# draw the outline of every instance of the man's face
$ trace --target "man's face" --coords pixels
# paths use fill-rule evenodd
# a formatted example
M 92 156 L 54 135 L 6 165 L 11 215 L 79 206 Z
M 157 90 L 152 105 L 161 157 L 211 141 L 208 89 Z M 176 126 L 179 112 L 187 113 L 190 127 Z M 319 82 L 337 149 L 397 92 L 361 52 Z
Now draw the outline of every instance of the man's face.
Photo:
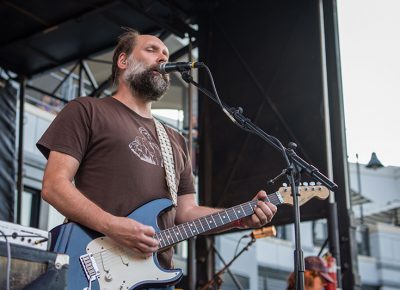
M 123 74 L 123 78 L 130 88 L 132 93 L 146 101 L 157 101 L 164 95 L 169 86 L 169 75 L 161 75 L 156 69 L 157 65 L 162 62 L 166 62 L 169 56 L 167 48 L 161 40 L 156 37 L 148 35 L 140 35 L 137 39 L 136 44 L 131 54 L 127 60 L 127 67 Z

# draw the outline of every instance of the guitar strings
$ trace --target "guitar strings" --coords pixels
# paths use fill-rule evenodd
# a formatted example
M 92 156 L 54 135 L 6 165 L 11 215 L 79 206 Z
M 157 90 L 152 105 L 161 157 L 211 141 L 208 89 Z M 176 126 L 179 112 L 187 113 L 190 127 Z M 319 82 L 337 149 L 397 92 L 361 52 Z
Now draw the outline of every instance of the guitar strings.
M 161 249 L 177 243 L 181 241 L 201 233 L 203 233 L 229 223 L 233 220 L 239 219 L 238 213 L 244 214 L 243 218 L 250 215 L 254 212 L 257 200 L 253 200 L 207 216 L 202 217 L 196 220 L 181 224 L 168 229 L 166 229 L 156 233 L 155 237 L 160 241 Z M 94 259 L 98 265 L 102 265 L 104 271 L 117 263 L 124 263 L 124 257 L 128 260 L 135 258 L 133 253 L 129 253 L 122 248 L 117 246 L 94 253 L 92 253 Z M 281 203 L 277 193 L 273 193 L 268 196 L 269 201 L 274 204 L 277 205 Z M 227 217 L 229 222 L 226 222 L 224 213 Z M 191 225 L 194 225 L 195 230 L 192 229 Z M 138 259 L 144 259 L 140 257 L 135 257 Z M 206 227 L 207 224 L 208 230 Z

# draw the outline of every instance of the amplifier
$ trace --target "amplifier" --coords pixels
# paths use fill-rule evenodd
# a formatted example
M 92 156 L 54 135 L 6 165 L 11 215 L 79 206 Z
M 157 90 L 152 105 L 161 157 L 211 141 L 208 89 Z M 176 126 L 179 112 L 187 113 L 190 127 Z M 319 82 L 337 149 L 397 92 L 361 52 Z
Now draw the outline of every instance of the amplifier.
M 11 222 L 0 221 L 0 230 L 3 234 L 7 236 L 8 241 L 12 244 L 15 244 L 25 246 L 42 250 L 47 250 L 50 243 L 48 243 L 50 236 L 49 232 L 42 230 L 34 228 L 18 225 L 20 224 L 9 223 Z M 2 240 L 1 235 L 0 236 L 0 240 Z
M 9 258 L 8 253 L 7 246 L 5 242 L 0 241 L 0 270 L 0 289 L 6 289 L 7 281 L 8 279 L 10 286 L 10 290 L 61 290 L 66 289 L 67 282 L 66 280 L 69 263 L 69 259 L 68 255 L 54 253 L 16 244 L 10 244 L 11 251 L 11 271 L 7 272 L 7 263 Z

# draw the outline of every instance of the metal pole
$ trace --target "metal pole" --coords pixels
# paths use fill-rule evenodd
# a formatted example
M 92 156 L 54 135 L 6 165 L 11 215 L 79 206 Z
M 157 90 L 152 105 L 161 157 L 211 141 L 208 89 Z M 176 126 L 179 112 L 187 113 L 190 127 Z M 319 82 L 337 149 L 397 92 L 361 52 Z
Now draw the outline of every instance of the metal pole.
M 333 180 L 333 170 L 332 151 L 331 128 L 330 120 L 329 99 L 327 68 L 325 37 L 324 11 L 323 0 L 319 0 L 318 3 L 319 20 L 320 40 L 321 62 L 322 83 L 324 107 L 325 123 L 326 152 L 327 164 L 327 174 L 330 179 Z M 330 244 L 330 249 L 332 256 L 336 259 L 337 273 L 337 288 L 341 290 L 342 286 L 340 253 L 339 234 L 338 228 L 337 207 L 334 192 L 331 192 L 329 199 L 328 218 L 328 228 Z
M 369 246 L 368 239 L 369 239 L 368 234 L 368 229 L 364 224 L 364 216 L 363 207 L 362 194 L 361 177 L 359 159 L 358 153 L 356 153 L 356 163 L 358 190 L 359 195 L 361 200 L 359 205 L 360 209 L 360 225 L 359 229 L 361 232 L 362 240 L 360 246 L 361 244 L 360 254 L 364 255 L 368 254 L 369 250 Z
M 24 135 L 24 110 L 25 98 L 26 76 L 20 76 L 19 104 L 19 125 L 18 132 L 19 136 L 18 143 L 18 157 L 17 180 L 17 223 L 19 224 L 21 223 L 22 205 L 23 183 L 23 163 L 24 157 L 23 153 Z
M 79 62 L 77 62 L 69 72 L 64 78 L 57 86 L 53 91 L 51 94 L 51 95 L 55 95 L 58 90 L 67 79 L 69 78 L 76 68 L 78 66 Z
M 196 253 L 196 237 L 188 239 L 188 269 L 187 273 L 188 277 L 188 290 L 195 290 L 197 281 L 196 276 L 196 259 L 195 261 Z M 188 128 L 189 150 L 189 154 L 192 159 L 193 153 L 193 95 L 193 87 L 190 83 L 188 86 L 188 122 Z M 188 49 L 189 61 L 191 62 L 193 57 L 192 56 L 192 42 L 190 34 L 189 37 L 189 44 Z
M 324 20 L 326 43 L 330 45 L 326 48 L 327 62 L 327 68 L 329 79 L 329 84 L 328 88 L 330 96 L 329 100 L 331 116 L 330 115 L 331 122 L 332 146 L 332 159 L 335 178 L 335 182 L 340 186 L 335 197 L 337 205 L 337 218 L 340 247 L 341 272 L 342 276 L 341 280 L 343 289 L 361 289 L 358 267 L 357 254 L 357 244 L 355 241 L 355 232 L 354 215 L 351 206 L 351 198 L 349 182 L 349 171 L 347 155 L 344 112 L 342 79 L 340 59 L 339 30 L 338 26 L 337 5 L 338 0 L 322 0 L 324 11 L 330 13 L 324 13 Z
M 337 203 L 333 202 L 335 203 L 329 203 L 329 226 L 330 246 L 330 250 L 332 255 L 336 260 L 336 265 L 337 289 L 342 289 L 341 262 L 340 253 L 339 234 L 338 227 L 339 229 L 337 215 L 338 215 L 337 210 Z
M 356 162 L 357 178 L 358 188 L 358 192 L 360 196 L 360 198 L 362 198 L 361 180 L 360 168 L 359 159 L 358 153 L 356 153 Z M 362 226 L 364 222 L 363 208 L 363 204 L 361 199 L 360 205 L 360 225 Z

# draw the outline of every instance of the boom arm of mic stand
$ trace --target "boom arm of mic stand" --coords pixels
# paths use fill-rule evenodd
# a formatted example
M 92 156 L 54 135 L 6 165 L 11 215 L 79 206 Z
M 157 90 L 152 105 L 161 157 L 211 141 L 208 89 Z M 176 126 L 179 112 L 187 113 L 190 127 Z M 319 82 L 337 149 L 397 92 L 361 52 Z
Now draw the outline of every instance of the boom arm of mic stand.
M 231 119 L 243 129 L 250 132 L 254 133 L 274 147 L 278 150 L 281 151 L 284 156 L 289 156 L 292 162 L 301 169 L 331 190 L 334 191 L 338 186 L 332 181 L 324 175 L 316 168 L 298 156 L 293 150 L 285 148 L 275 137 L 271 136 L 266 133 L 260 128 L 253 123 L 247 118 L 243 116 L 241 109 L 236 109 L 225 104 L 221 102 L 222 106 L 225 111 L 229 113 L 228 117 Z M 213 93 L 201 87 L 198 83 L 194 81 L 191 75 L 187 72 L 181 72 L 182 78 L 184 80 L 188 83 L 194 84 L 197 88 L 211 99 L 218 104 L 220 104 L 217 100 Z M 287 164 L 290 161 L 286 160 Z

